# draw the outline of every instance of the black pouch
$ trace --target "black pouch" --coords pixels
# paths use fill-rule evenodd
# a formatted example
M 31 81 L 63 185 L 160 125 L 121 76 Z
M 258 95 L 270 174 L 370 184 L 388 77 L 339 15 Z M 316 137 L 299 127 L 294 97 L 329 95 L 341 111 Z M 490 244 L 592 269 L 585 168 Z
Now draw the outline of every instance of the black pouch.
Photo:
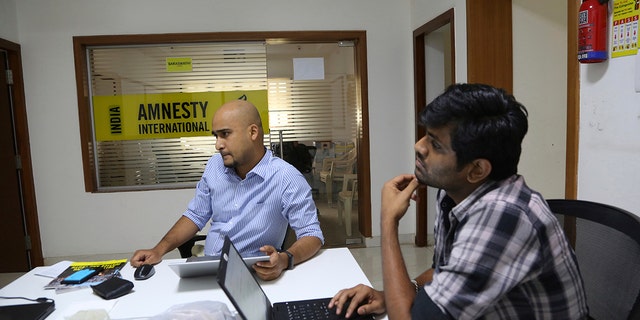
M 126 294 L 130 292 L 134 286 L 133 282 L 117 277 L 113 277 L 107 280 L 106 280 L 101 283 L 96 285 L 92 285 L 93 292 L 104 299 L 108 299 L 106 300 L 117 298 Z

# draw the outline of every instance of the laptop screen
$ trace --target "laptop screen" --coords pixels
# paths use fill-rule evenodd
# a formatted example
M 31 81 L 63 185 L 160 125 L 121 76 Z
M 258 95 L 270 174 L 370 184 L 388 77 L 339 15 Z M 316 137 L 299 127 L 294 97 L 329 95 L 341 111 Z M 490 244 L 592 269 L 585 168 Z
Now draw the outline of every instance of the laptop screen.
M 262 319 L 266 320 L 270 318 L 271 310 L 271 304 L 259 285 L 248 268 L 245 264 L 242 258 L 229 239 L 227 237 L 222 252 L 222 257 L 218 274 L 218 280 L 239 313 L 246 319 Z

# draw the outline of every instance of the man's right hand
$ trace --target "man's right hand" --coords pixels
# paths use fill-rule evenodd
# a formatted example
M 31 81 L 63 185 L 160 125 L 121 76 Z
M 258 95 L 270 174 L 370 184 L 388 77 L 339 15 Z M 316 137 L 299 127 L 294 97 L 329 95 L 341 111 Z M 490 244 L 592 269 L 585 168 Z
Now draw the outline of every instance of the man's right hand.
M 143 249 L 135 251 L 135 252 L 130 260 L 130 264 L 134 267 L 138 267 L 144 264 L 155 264 L 159 263 L 162 259 L 162 255 L 154 250 L 152 249 Z
M 153 249 L 144 249 L 136 251 L 130 260 L 130 264 L 134 267 L 137 267 L 143 264 L 156 264 L 162 261 L 162 257 L 169 252 L 193 237 L 199 229 L 198 226 L 185 216 L 181 216 L 171 229 L 164 236 Z
M 331 308 L 336 307 L 336 314 L 341 314 L 345 312 L 345 317 L 348 318 L 355 312 L 360 315 L 371 314 L 381 314 L 386 312 L 386 308 L 384 298 L 384 293 L 362 284 L 357 285 L 357 286 L 347 289 L 340 290 L 331 300 L 328 307 Z M 342 310 L 349 301 L 349 304 L 346 311 Z
M 419 184 L 414 175 L 404 174 L 406 175 L 400 175 L 385 183 L 381 192 L 381 223 L 390 222 L 396 224 L 405 214 L 410 204 L 410 200 L 414 198 L 414 191 L 418 188 Z

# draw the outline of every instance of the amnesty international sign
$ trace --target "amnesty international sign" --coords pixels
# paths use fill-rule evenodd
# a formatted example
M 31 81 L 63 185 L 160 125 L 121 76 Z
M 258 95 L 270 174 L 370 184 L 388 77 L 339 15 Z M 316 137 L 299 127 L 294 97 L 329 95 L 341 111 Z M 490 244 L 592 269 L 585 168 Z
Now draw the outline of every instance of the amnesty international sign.
M 216 110 L 223 104 L 232 100 L 245 99 L 252 103 L 258 108 L 266 133 L 268 133 L 268 121 L 267 90 L 183 93 L 147 94 L 139 94 L 112 96 L 93 96 L 93 104 L 95 141 L 134 140 L 203 136 L 208 136 L 212 134 L 211 121 Z

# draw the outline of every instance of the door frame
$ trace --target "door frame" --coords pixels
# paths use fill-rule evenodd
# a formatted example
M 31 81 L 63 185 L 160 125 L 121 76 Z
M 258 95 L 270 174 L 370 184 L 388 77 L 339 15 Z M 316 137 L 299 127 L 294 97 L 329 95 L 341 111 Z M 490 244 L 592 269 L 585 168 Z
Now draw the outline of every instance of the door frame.
M 450 25 L 451 60 L 451 78 L 453 83 L 455 83 L 455 40 L 454 17 L 454 9 L 450 9 L 413 31 L 414 75 L 414 112 L 416 121 L 415 128 L 415 140 L 417 141 L 427 134 L 425 128 L 417 124 L 420 111 L 427 105 L 426 78 L 425 36 L 435 31 L 448 24 Z M 418 196 L 416 203 L 416 228 L 415 245 L 419 247 L 423 247 L 428 245 L 427 188 L 419 188 L 416 192 Z
M 579 130 L 580 108 L 580 85 L 579 76 L 580 74 L 579 63 L 577 59 L 578 46 L 577 42 L 578 36 L 578 17 L 580 4 L 580 0 L 568 0 L 567 35 L 567 115 L 565 181 L 565 199 L 577 199 L 578 165 Z
M 29 134 L 25 99 L 21 55 L 21 48 L 19 44 L 0 38 L 0 49 L 5 50 L 7 53 L 9 68 L 12 72 L 13 82 L 11 89 L 13 100 L 15 130 L 17 146 L 20 153 L 21 167 L 20 173 L 22 184 L 22 193 L 27 236 L 30 241 L 30 250 L 27 249 L 29 260 L 29 268 L 44 265 L 36 202 L 36 196 L 34 182 L 30 149 Z
M 513 61 L 512 38 L 512 5 L 511 0 L 466 0 L 467 66 L 467 83 L 486 83 L 502 88 L 509 92 L 513 92 Z M 426 105 L 424 43 L 424 36 L 451 21 L 452 65 L 452 80 L 455 84 L 455 53 L 454 8 L 449 10 L 414 31 L 414 79 L 416 120 L 419 110 Z M 428 232 L 427 219 L 427 192 L 425 188 L 421 188 L 418 192 L 419 201 L 417 202 L 416 221 L 416 233 L 415 242 L 416 246 L 428 246 L 427 236 Z M 416 141 L 425 134 L 424 129 L 415 123 Z

